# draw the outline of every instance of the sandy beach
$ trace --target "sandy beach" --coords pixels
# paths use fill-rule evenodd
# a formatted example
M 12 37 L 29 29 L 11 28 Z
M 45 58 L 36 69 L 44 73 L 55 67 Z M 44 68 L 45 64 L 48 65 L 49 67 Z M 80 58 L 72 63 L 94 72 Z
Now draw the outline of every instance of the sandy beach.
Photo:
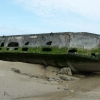
M 93 99 L 98 100 L 100 99 L 100 78 L 100 74 L 98 73 L 91 73 L 83 75 L 79 75 L 77 74 L 73 76 L 69 76 L 65 75 L 63 76 L 69 77 L 67 78 L 72 80 L 64 80 L 60 78 L 62 75 L 56 73 L 61 69 L 51 66 L 49 66 L 45 67 L 41 65 L 37 64 L 30 64 L 18 62 L 14 62 L 0 61 L 0 100 L 95 100 Z

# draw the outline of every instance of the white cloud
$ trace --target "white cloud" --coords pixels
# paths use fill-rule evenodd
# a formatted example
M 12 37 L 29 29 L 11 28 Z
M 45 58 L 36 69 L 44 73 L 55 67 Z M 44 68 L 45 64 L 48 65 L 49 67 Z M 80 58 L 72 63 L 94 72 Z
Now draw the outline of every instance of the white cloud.
M 63 14 L 67 16 L 67 13 L 71 12 L 75 14 L 82 15 L 82 16 L 94 19 L 100 19 L 100 0 L 15 0 L 15 1 L 26 9 L 30 10 L 36 14 L 44 17 L 49 17 L 61 14 Z
M 5 25 L 4 24 L 0 26 L 0 35 L 9 34 L 9 35 L 14 34 L 30 34 L 39 33 L 54 32 L 72 31 L 73 32 L 86 31 L 84 32 L 98 33 L 99 35 L 100 31 L 99 29 L 100 23 L 99 24 L 100 17 L 100 0 L 10 0 L 15 2 L 14 3 L 35 14 L 26 15 L 30 13 L 25 12 L 25 13 L 23 12 L 26 18 L 23 18 L 23 20 L 22 20 L 22 16 L 18 15 L 18 19 L 19 18 L 17 22 L 16 20 L 14 25 L 13 20 L 10 21 L 13 22 L 9 25 L 8 25 L 9 23 Z M 27 17 L 29 17 L 29 20 L 30 21 L 28 21 L 24 19 L 28 19 Z M 37 15 L 41 17 L 34 16 Z M 30 17 L 28 16 L 32 16 Z

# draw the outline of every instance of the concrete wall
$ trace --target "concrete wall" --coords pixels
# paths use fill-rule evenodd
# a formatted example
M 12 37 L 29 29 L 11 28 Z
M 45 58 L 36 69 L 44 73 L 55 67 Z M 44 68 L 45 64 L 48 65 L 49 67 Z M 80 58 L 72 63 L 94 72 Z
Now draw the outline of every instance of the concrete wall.
M 24 47 L 22 46 L 29 47 L 38 47 L 43 46 L 41 47 L 46 46 L 53 47 L 55 46 L 60 48 L 64 47 L 69 48 L 82 48 L 86 49 L 99 48 L 100 46 L 100 35 L 93 34 L 87 33 L 81 32 L 83 33 L 76 33 L 68 32 L 65 32 L 61 33 L 56 33 L 40 34 L 26 35 L 10 36 L 4 36 L 0 37 L 0 43 L 1 47 L 8 47 L 8 46 L 11 42 L 16 43 L 18 43 L 18 47 Z

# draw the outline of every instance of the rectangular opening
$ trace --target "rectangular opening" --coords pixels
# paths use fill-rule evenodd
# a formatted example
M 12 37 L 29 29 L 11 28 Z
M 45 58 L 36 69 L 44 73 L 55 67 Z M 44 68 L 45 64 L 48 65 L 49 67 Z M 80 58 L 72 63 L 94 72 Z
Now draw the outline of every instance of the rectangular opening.
M 14 48 L 14 50 L 18 50 L 18 48 Z
M 42 51 L 49 52 L 53 50 L 50 48 L 43 48 Z
M 22 48 L 22 51 L 28 51 L 28 48 Z

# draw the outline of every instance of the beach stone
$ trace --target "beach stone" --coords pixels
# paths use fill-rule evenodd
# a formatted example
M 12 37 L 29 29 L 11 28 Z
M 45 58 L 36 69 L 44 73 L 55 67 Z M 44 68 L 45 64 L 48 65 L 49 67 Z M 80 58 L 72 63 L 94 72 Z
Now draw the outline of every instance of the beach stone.
M 71 81 L 73 79 L 70 77 L 64 76 L 60 76 L 60 79 L 67 81 Z
M 48 82 L 49 80 L 50 82 L 55 80 L 51 78 L 48 78 Z
M 54 80 L 57 82 L 60 80 L 58 79 Z
M 67 68 L 63 68 L 57 73 L 60 74 L 66 74 L 72 76 L 72 73 L 70 68 L 69 67 Z
M 74 90 L 71 90 L 71 92 L 74 92 Z
M 27 75 L 27 73 L 20 73 L 23 75 Z
M 55 81 L 51 81 L 51 84 L 53 85 L 57 84 L 56 85 L 59 83 Z
M 20 70 L 18 69 L 12 68 L 11 70 L 17 73 L 20 73 Z
M 68 90 L 68 87 L 65 87 L 64 90 Z

